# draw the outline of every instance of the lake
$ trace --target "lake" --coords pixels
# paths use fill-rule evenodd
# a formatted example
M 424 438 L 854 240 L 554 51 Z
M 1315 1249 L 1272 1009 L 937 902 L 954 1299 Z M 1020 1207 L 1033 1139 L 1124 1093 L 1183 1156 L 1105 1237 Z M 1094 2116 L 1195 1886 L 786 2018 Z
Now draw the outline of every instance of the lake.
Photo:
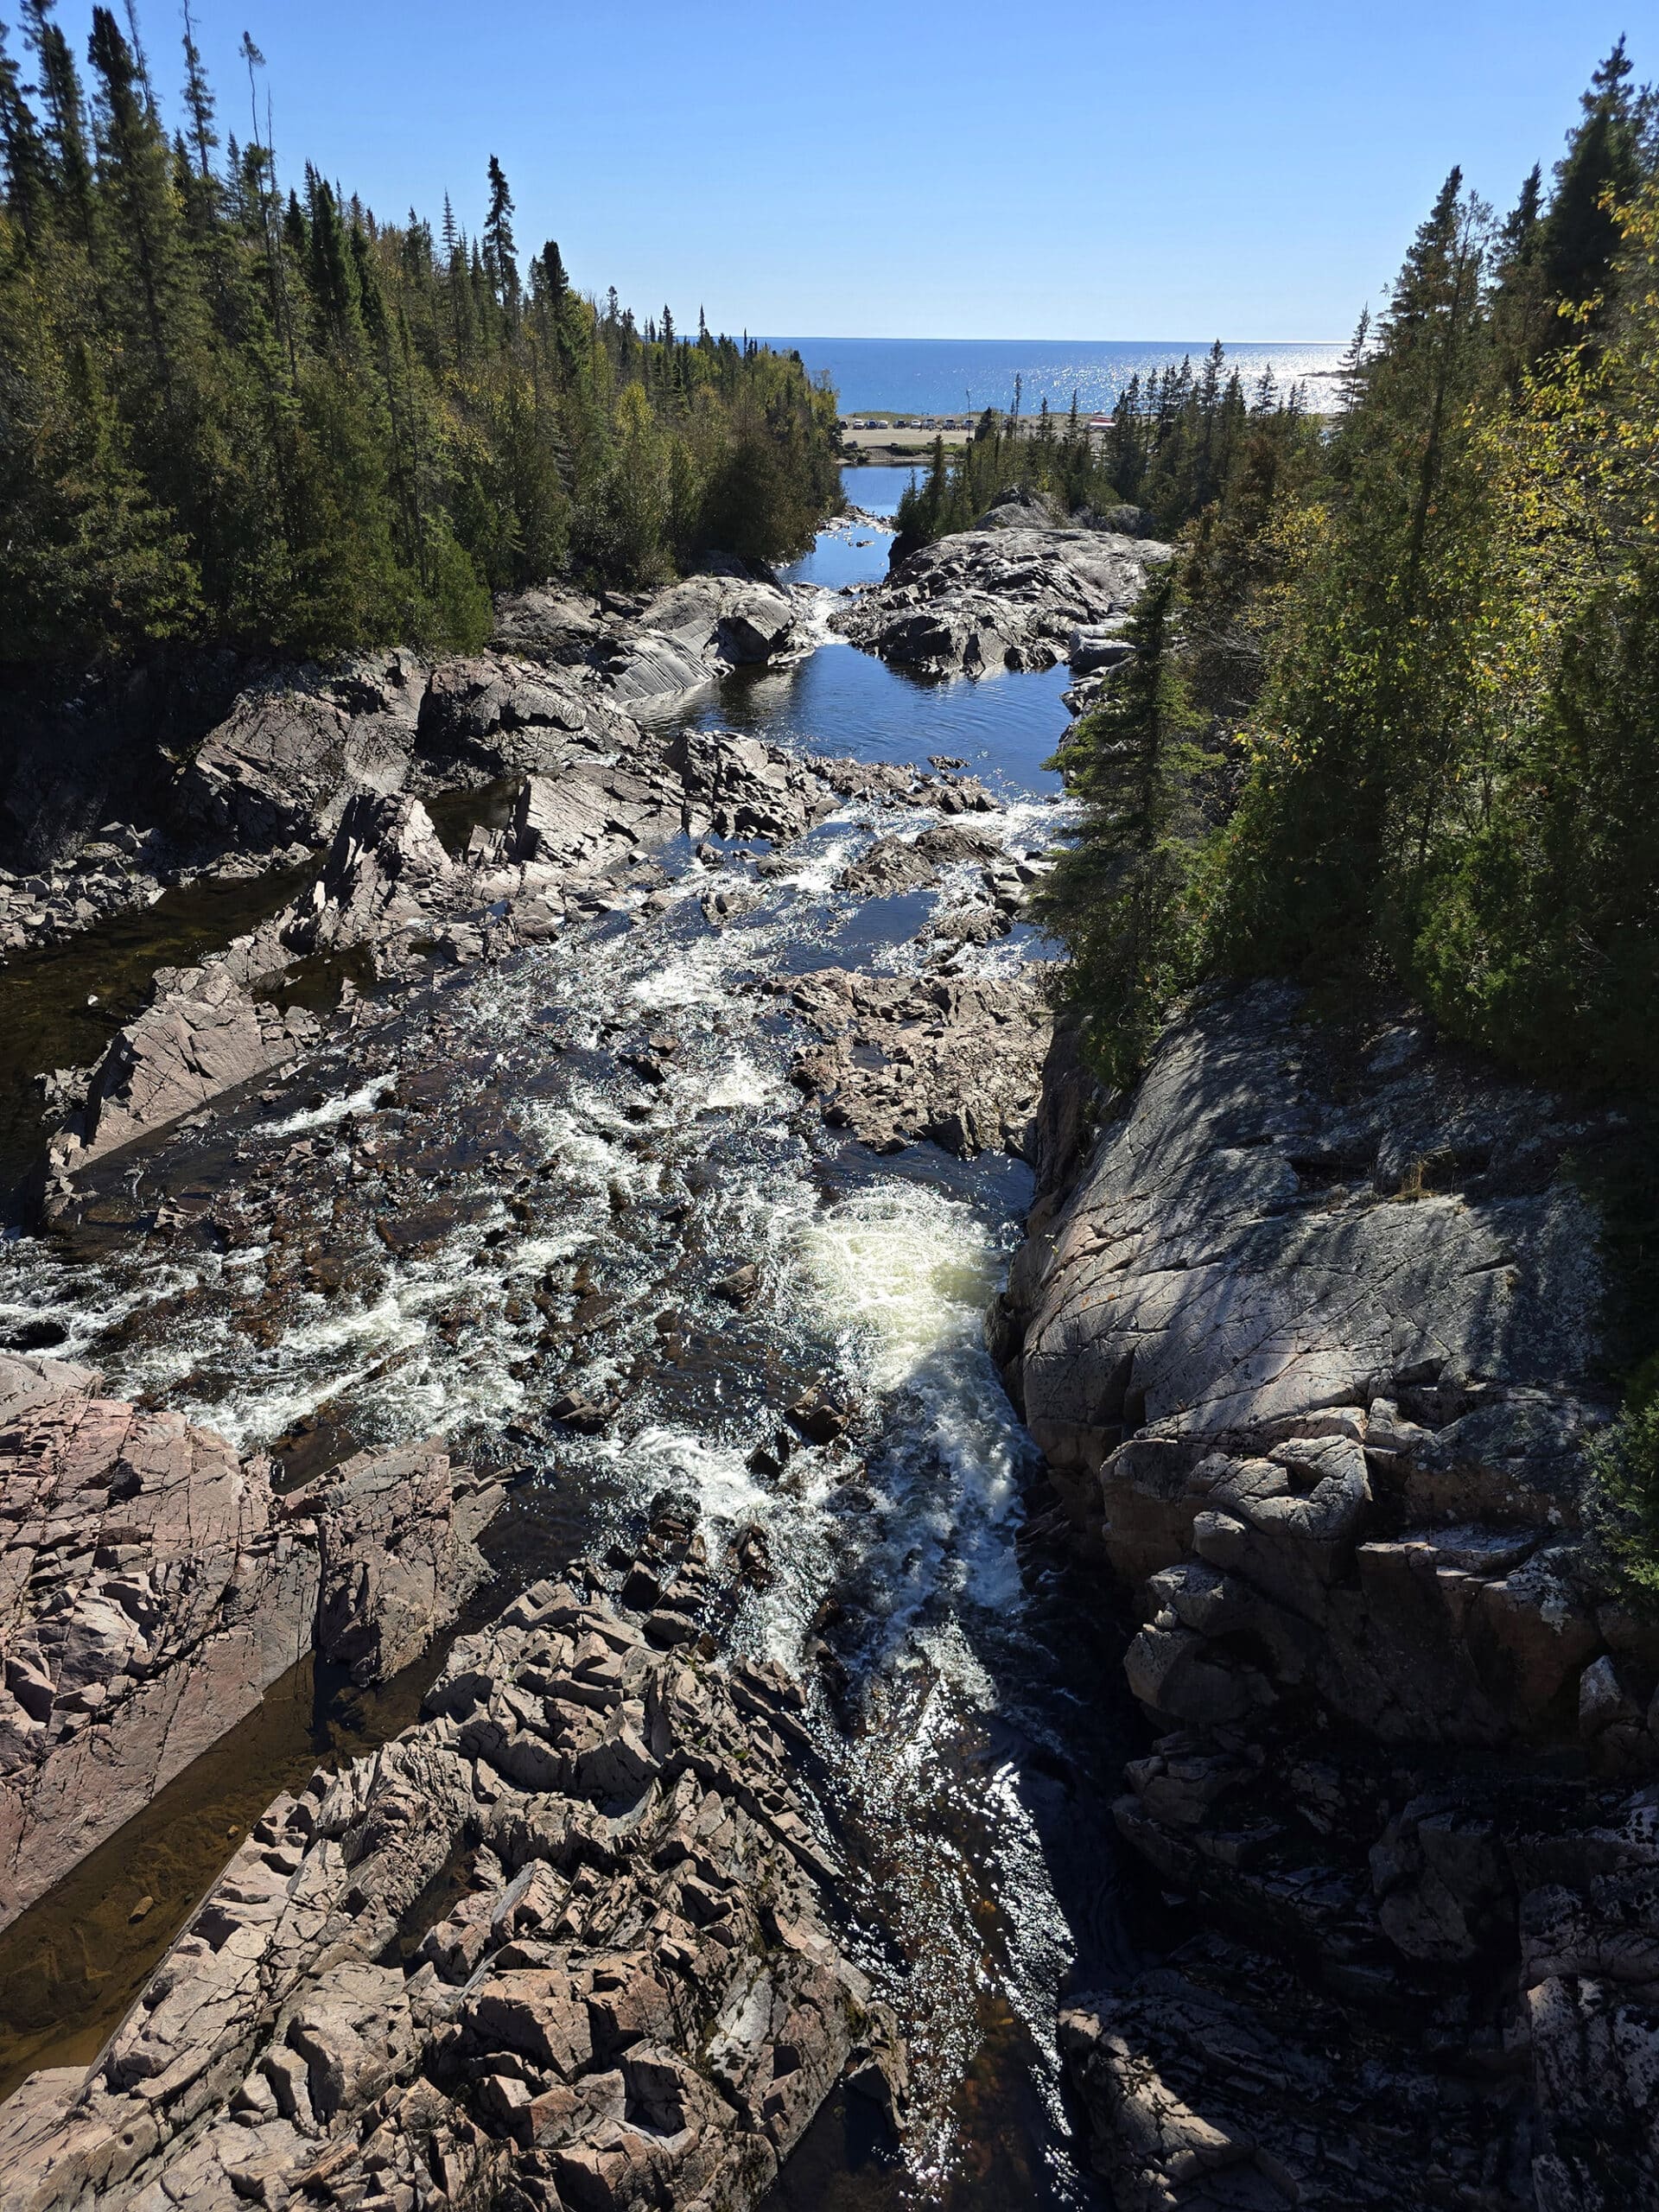
M 766 339 L 772 347 L 798 350 L 810 373 L 829 375 L 845 413 L 868 410 L 949 413 L 1012 406 L 1016 373 L 1022 378 L 1022 410 L 1033 414 L 1046 397 L 1052 411 L 1068 410 L 1075 390 L 1084 412 L 1109 411 L 1134 374 L 1144 379 L 1190 356 L 1196 369 L 1214 340 L 938 340 L 791 336 Z M 1227 358 L 1252 388 L 1268 366 L 1280 387 L 1306 381 L 1313 405 L 1329 391 L 1348 341 L 1344 340 L 1243 343 L 1227 346 Z

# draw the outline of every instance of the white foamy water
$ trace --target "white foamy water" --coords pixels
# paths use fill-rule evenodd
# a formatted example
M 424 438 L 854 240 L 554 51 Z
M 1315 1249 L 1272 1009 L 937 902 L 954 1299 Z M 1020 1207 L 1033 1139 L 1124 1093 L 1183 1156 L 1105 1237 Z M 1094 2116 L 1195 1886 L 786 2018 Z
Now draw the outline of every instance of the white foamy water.
M 464 976 L 443 994 L 441 1032 L 412 1031 L 390 1072 L 367 1081 L 354 1043 L 240 1125 L 245 1177 L 293 1177 L 304 1230 L 219 1254 L 130 1238 L 98 1266 L 68 1264 L 47 1244 L 0 1248 L 0 1321 L 61 1319 L 67 1356 L 97 1359 L 117 1392 L 147 1390 L 251 1451 L 312 1413 L 340 1417 L 368 1445 L 446 1433 L 460 1449 L 523 1462 L 514 1529 L 534 1533 L 539 1511 L 598 1551 L 667 1487 L 695 1494 L 715 1555 L 753 1525 L 769 1544 L 773 1579 L 741 1599 L 731 1639 L 802 1675 L 846 1852 L 855 1937 L 911 2029 L 918 2113 L 908 2146 L 915 2201 L 938 2202 L 963 2161 L 957 2097 L 995 2019 L 1022 2023 L 1011 2068 L 1050 2111 L 1049 2165 L 1065 2162 L 1052 2004 L 1071 1941 L 1019 1766 L 998 1745 L 1033 1726 L 1009 1697 L 1035 1649 L 1015 1542 L 1033 1455 L 982 1342 L 982 1315 L 1007 1263 L 1023 1187 L 1002 1163 L 960 1166 L 918 1148 L 898 1166 L 830 1132 L 789 1081 L 788 996 L 763 986 L 810 967 L 920 968 L 929 953 L 904 933 L 976 888 L 963 870 L 903 906 L 902 930 L 835 886 L 879 834 L 917 835 L 927 816 L 863 804 L 845 806 L 790 851 L 787 876 L 687 865 L 664 910 L 569 928 L 557 943 Z M 985 690 L 915 690 L 926 725 L 916 752 L 970 753 L 1007 702 L 1026 715 L 1027 754 L 1060 734 L 1048 680 L 1014 678 Z M 849 1435 L 824 1450 L 779 1449 L 785 1406 L 813 1384 L 852 1411 Z M 1037 793 L 978 822 L 1016 853 L 1046 849 L 1068 811 Z M 331 1286 L 292 1268 L 295 1246 L 330 1217 L 347 1263 Z M 547 1411 L 568 1390 L 619 1402 L 607 1432 L 577 1434 Z M 959 972 L 999 973 L 1029 956 L 1027 931 L 953 962 Z M 859 684 L 890 684 L 895 722 L 915 690 L 851 652 L 832 657 Z M 741 1313 L 713 1294 L 713 1283 L 752 1261 L 760 1287 Z M 753 686 L 800 743 L 789 671 Z M 715 887 L 743 897 L 728 927 L 705 928 L 698 901 Z M 437 1228 L 380 1238 L 376 1227 L 431 1206 Z M 412 1109 L 390 1103 L 437 1067 L 450 1081 Z M 499 1593 L 550 1563 L 540 1554 L 505 1560 Z M 659 1034 L 664 1082 L 642 1080 L 632 1062 Z M 429 1168 L 376 1183 L 401 1144 Z M 821 728 L 826 750 L 847 751 L 859 730 Z M 478 1121 L 473 1150 L 444 1150 Z

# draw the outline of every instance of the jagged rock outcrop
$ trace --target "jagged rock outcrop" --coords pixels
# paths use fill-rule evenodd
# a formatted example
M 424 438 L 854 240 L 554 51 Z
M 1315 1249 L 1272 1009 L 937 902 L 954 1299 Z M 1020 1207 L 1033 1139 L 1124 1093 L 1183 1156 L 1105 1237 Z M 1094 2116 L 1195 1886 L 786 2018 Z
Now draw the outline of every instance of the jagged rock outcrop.
M 628 750 L 639 741 L 636 726 L 588 683 L 563 670 L 494 654 L 442 664 L 433 671 L 420 704 L 417 734 L 420 771 L 427 779 L 451 782 L 556 770 L 563 762 L 588 753 L 607 758 Z
M 585 672 L 627 708 L 660 705 L 739 666 L 757 665 L 800 649 L 797 611 L 787 592 L 731 564 L 730 570 L 698 573 L 652 594 L 608 594 L 598 607 L 590 597 L 548 585 L 500 601 L 497 615 L 496 641 L 512 654 Z
M 298 1056 L 317 1036 L 316 1019 L 302 1007 L 283 1011 L 255 1000 L 228 960 L 216 959 L 190 969 L 157 969 L 151 1006 L 117 1033 L 90 1080 L 85 1108 L 52 1147 L 53 1167 L 60 1175 L 73 1173 L 125 1145 L 149 1135 Z
M 0 2112 L 0 2145 L 18 2212 L 128 2205 L 217 2212 L 244 2202 L 417 2207 L 502 2202 L 608 2212 L 645 2204 L 736 2212 L 756 2202 L 842 2072 L 890 2107 L 904 2075 L 892 2021 L 825 1925 L 821 1894 L 836 1868 L 797 1799 L 788 1770 L 803 1700 L 779 1668 L 706 1658 L 697 1625 L 709 1580 L 699 1538 L 671 1522 L 632 1564 L 623 1605 L 601 1599 L 588 1575 L 527 1591 L 487 1632 L 458 1643 L 416 1726 L 381 1750 L 272 1804 L 93 2067 L 35 2075 Z
M 408 777 L 427 670 L 407 652 L 354 658 L 333 681 L 317 677 L 267 680 L 242 692 L 226 720 L 204 739 L 181 772 L 175 803 L 181 822 L 231 846 L 259 852 L 316 845 L 332 835 L 347 798 L 358 789 L 388 794 L 402 789 Z
M 1587 1440 L 1606 1413 L 1597 1377 L 1602 1288 L 1597 1225 L 1569 1160 L 1617 1131 L 1618 1116 L 1530 1091 L 1440 1052 L 1410 1019 L 1322 1029 L 1294 990 L 1269 985 L 1208 996 L 1166 1034 L 1139 1089 L 1106 1126 L 1071 1192 L 1056 1175 L 990 1332 L 1078 1530 L 1141 1600 L 1125 1670 L 1158 1734 L 1116 1817 L 1168 1896 L 1199 1904 L 1236 1940 L 1070 2008 L 1063 2033 L 1117 2201 L 1134 2207 L 1482 2203 L 1601 2212 L 1659 2190 L 1659 1630 L 1604 1588 L 1584 1534 Z M 1358 2102 L 1338 2104 L 1336 2069 L 1364 2083 Z
M 346 802 L 323 870 L 308 893 L 302 893 L 271 933 L 289 953 L 300 957 L 358 945 L 423 922 L 456 873 L 422 802 L 404 795 L 386 797 L 362 791 Z
M 691 836 L 762 836 L 779 845 L 791 841 L 835 810 L 835 797 L 815 767 L 766 741 L 726 733 L 686 730 L 677 738 L 671 755 L 683 790 L 683 828 Z
M 837 888 L 861 897 L 884 897 L 901 894 L 935 881 L 947 868 L 963 864 L 977 867 L 1003 856 L 1002 839 L 990 827 L 948 822 L 931 826 L 912 838 L 894 833 L 877 838 L 865 854 L 842 874 Z
M 821 1105 L 826 1119 L 882 1153 L 926 1139 L 963 1158 L 998 1147 L 1025 1157 L 1031 1141 L 1051 1023 L 1040 969 L 1029 967 L 1007 977 L 879 977 L 831 968 L 777 986 L 790 991 L 794 1009 L 822 1041 L 797 1052 L 791 1080 Z
M 265 1459 L 241 1459 L 226 1440 L 177 1415 L 100 1397 L 97 1374 L 64 1363 L 0 1356 L 0 1924 L 16 1916 L 238 1720 L 314 1643 L 365 1681 L 395 1669 L 448 1620 L 486 1570 L 474 1538 L 499 1501 L 500 1489 L 452 1467 L 441 1444 L 357 1459 L 309 1491 L 277 1498 Z
M 1032 527 L 1021 523 L 951 534 L 902 558 L 887 579 L 860 594 L 833 622 L 855 644 L 923 674 L 982 674 L 1003 668 L 1042 669 L 1069 658 L 1073 633 L 1081 627 L 1096 635 L 1104 625 L 1127 617 L 1150 563 L 1170 557 L 1168 547 L 1109 531 Z

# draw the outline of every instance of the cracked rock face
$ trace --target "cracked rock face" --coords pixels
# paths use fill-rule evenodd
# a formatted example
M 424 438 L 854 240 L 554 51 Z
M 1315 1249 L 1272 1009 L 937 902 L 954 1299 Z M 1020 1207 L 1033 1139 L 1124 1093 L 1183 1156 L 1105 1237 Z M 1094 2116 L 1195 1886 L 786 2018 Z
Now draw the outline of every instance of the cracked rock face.
M 1169 547 L 1106 531 L 1004 525 L 952 534 L 907 556 L 885 581 L 861 594 L 834 623 L 855 644 L 923 674 L 981 674 L 1001 669 L 1045 669 L 1070 658 L 1079 628 L 1097 638 L 1103 627 L 1128 617 L 1149 563 L 1171 557 Z
M 654 594 L 631 596 L 612 594 L 597 608 L 591 597 L 547 586 L 499 602 L 496 638 L 512 653 L 578 672 L 628 708 L 656 706 L 738 667 L 760 664 L 799 649 L 796 609 L 787 592 L 740 570 L 736 573 L 698 573 Z
M 92 1078 L 79 1121 L 54 1147 L 54 1166 L 62 1173 L 73 1172 L 200 1109 L 223 1093 L 257 1079 L 298 1056 L 319 1033 L 315 1019 L 302 1007 L 284 1013 L 254 1000 L 227 962 L 219 958 L 193 969 L 157 970 L 152 1006 L 118 1033 Z
M 1268 984 L 1212 1003 L 1168 1033 L 1125 1115 L 1105 1133 L 1065 1211 L 1039 1226 L 1018 1262 L 1009 1295 L 1028 1318 L 1018 1376 L 1032 1430 L 1054 1465 L 1086 1483 L 1101 1473 L 1143 1497 L 1152 1529 L 1140 1573 L 1173 1554 L 1204 1503 L 1183 1485 L 1209 1453 L 1242 1441 L 1334 1433 L 1346 1414 L 1358 1443 L 1376 1420 L 1367 1465 L 1389 1474 L 1405 1521 L 1573 1518 L 1579 1436 L 1597 1414 L 1585 1380 L 1596 1357 L 1599 1278 L 1592 1219 L 1558 1161 L 1588 1128 L 1548 1099 L 1431 1059 L 1416 1044 L 1404 1060 L 1332 1075 L 1296 993 Z
M 175 806 L 182 823 L 234 847 L 256 851 L 319 843 L 332 834 L 346 801 L 355 789 L 393 793 L 406 782 L 427 671 L 409 654 L 399 652 L 352 658 L 334 681 L 277 680 L 251 686 L 238 696 L 228 718 L 203 741 L 179 776 Z
M 1029 966 L 1007 977 L 877 977 L 831 969 L 800 976 L 789 986 L 793 1007 L 822 1041 L 796 1053 L 791 1079 L 823 1107 L 826 1119 L 881 1153 L 926 1138 L 963 1158 L 995 1148 L 1028 1157 L 1051 1027 L 1040 969 Z
M 396 1670 L 448 1621 L 486 1571 L 474 1539 L 502 1494 L 456 1469 L 437 1443 L 357 1459 L 307 1491 L 277 1498 L 264 1458 L 241 1459 L 224 1440 L 173 1414 L 99 1397 L 96 1374 L 63 1363 L 0 1356 L 0 1925 L 35 1901 L 235 1723 L 314 1643 L 364 1682 Z
M 1166 1966 L 1066 2012 L 1061 2037 L 1094 2133 L 1096 2162 L 1126 2208 L 1436 2203 L 1605 2212 L 1659 2193 L 1659 1630 L 1609 1599 L 1582 1540 L 1586 1441 L 1605 1414 L 1595 1382 L 1601 1285 L 1597 1224 L 1564 1162 L 1613 1124 L 1441 1054 L 1407 1020 L 1338 1038 L 1310 1024 L 1298 993 L 1266 985 L 1210 998 L 1166 1033 L 1141 1085 L 1098 1140 L 1070 1192 L 1050 1173 L 992 1332 L 1076 1525 L 1141 1602 L 1125 1671 L 1157 1734 L 1114 1816 L 1191 1929 L 1196 1907 L 1236 1938 L 1192 1937 Z M 1043 1128 L 1057 1139 L 1067 1116 L 1050 1099 Z
M 727 2212 L 754 2204 L 842 2071 L 890 2106 L 904 2076 L 892 2022 L 824 1923 L 820 1891 L 836 1870 L 791 1786 L 788 1745 L 802 1736 L 799 1691 L 777 1667 L 706 1661 L 696 1642 L 709 1577 L 699 1538 L 673 1526 L 650 1539 L 627 1580 L 649 1611 L 603 1601 L 587 1580 L 535 1586 L 485 1633 L 458 1643 L 416 1726 L 379 1751 L 273 1803 L 93 2068 L 35 2075 L 0 2113 L 11 2202 L 35 2212 L 121 2203 L 150 2211 L 233 2205 L 659 2207 Z

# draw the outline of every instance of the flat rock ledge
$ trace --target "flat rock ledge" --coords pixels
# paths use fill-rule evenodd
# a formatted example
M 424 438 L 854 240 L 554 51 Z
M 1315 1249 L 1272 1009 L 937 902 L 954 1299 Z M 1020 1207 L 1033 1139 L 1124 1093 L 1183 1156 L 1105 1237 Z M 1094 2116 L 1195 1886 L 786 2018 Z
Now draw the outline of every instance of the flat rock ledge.
M 1617 1134 L 1617 1117 L 1505 1082 L 1445 1052 L 1408 1016 L 1331 1032 L 1287 987 L 1211 994 L 1167 1031 L 1146 1075 L 1068 1180 L 1044 1147 L 1077 1140 L 1078 1116 L 1052 1094 L 1039 1121 L 1039 1206 L 989 1332 L 1081 1542 L 1137 1596 L 1141 1623 L 1124 1658 L 1129 1686 L 1156 1732 L 1114 1815 L 1190 1936 L 1160 1968 L 1067 2005 L 1061 2038 L 1103 2171 L 1124 2210 L 1403 2205 L 1590 2212 L 1659 2200 L 1659 1634 L 1606 1586 L 1591 1536 L 1586 1446 L 1608 1411 L 1597 1382 L 1602 1287 L 1598 1230 L 1570 1160 Z
M 1079 665 L 1099 666 L 1105 642 L 1127 619 L 1151 563 L 1171 557 L 1172 548 L 1102 530 L 996 526 L 954 533 L 908 556 L 883 581 L 861 594 L 832 623 L 855 645 L 924 675 L 983 675 L 1002 670 L 1043 670 L 1082 653 Z
M 589 1570 L 528 1591 L 485 1633 L 458 1642 L 416 1724 L 389 1745 L 270 1806 L 93 2067 L 34 2075 L 0 2112 L 0 2149 L 17 2212 L 186 2212 L 306 2203 L 373 2209 L 510 2205 L 582 2212 L 742 2212 L 760 2200 L 830 2089 L 842 2076 L 894 2111 L 905 2069 L 892 2019 L 830 1933 L 821 1900 L 838 1872 L 789 1778 L 792 1747 L 804 1738 L 801 1692 L 778 1667 L 712 1661 L 697 1622 L 710 1585 L 700 1538 L 671 1516 L 630 1566 L 621 1602 L 602 1599 Z
M 35 1902 L 256 1705 L 267 1688 L 314 1648 L 365 1683 L 397 1670 L 448 1623 L 486 1572 L 475 1538 L 501 1499 L 499 1485 L 476 1482 L 435 1441 L 384 1455 L 364 1453 L 302 1491 L 277 1497 L 266 1459 L 241 1459 L 224 1440 L 174 1414 L 100 1397 L 97 1373 L 66 1363 L 0 1356 L 0 1926 Z

